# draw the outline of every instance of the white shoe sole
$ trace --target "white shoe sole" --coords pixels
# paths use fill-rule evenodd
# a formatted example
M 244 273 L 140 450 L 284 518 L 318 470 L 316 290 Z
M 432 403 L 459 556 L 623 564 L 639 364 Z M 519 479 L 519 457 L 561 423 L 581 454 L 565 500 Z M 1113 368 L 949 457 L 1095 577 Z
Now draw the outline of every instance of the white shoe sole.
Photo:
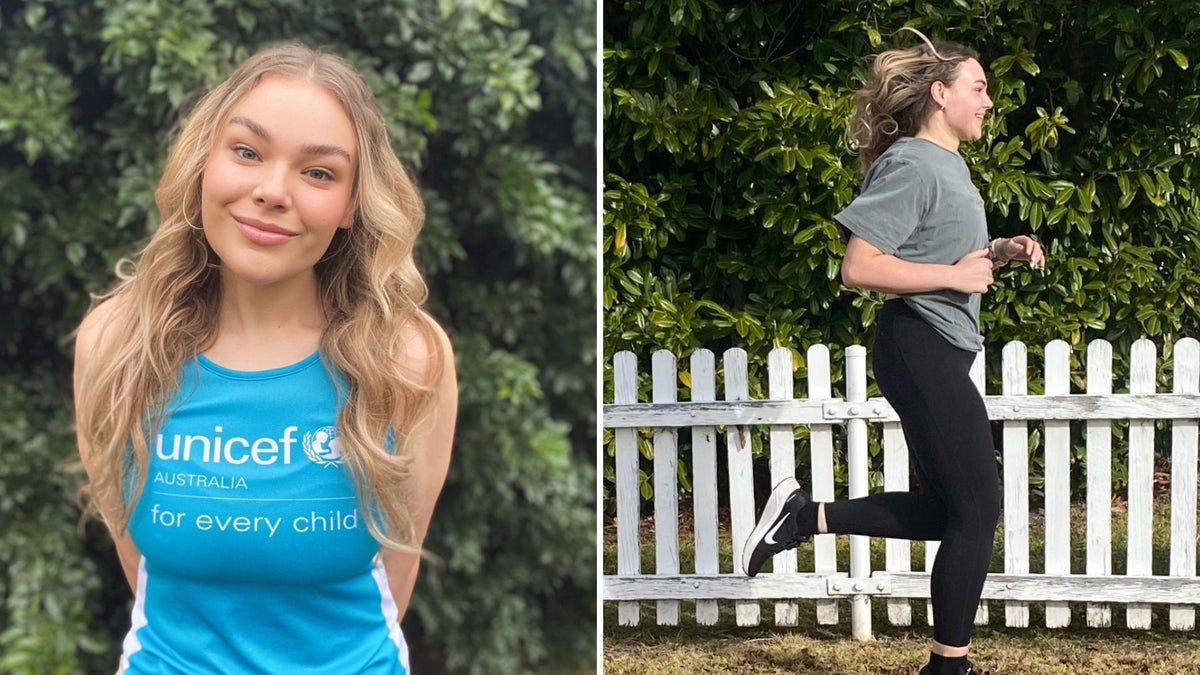
M 798 481 L 793 477 L 789 477 L 777 484 L 773 489 L 764 507 L 762 514 L 743 547 L 741 572 L 746 575 L 751 556 L 758 543 L 765 537 L 767 532 L 777 520 L 789 496 L 795 491 L 801 489 Z

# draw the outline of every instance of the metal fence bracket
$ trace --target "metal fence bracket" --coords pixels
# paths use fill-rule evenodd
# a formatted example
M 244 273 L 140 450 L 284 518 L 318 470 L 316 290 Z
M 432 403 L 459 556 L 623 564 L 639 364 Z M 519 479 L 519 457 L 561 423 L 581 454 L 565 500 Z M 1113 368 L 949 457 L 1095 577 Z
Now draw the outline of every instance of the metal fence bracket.
M 847 402 L 843 400 L 836 400 L 821 404 L 824 420 L 835 421 L 841 421 L 853 419 L 861 419 L 865 420 L 885 418 L 891 411 L 889 406 L 882 400 L 857 402 Z
M 855 579 L 842 575 L 826 577 L 827 589 L 827 594 L 832 597 L 839 597 L 861 595 L 892 595 L 892 582 L 886 575 L 875 575 L 868 579 Z

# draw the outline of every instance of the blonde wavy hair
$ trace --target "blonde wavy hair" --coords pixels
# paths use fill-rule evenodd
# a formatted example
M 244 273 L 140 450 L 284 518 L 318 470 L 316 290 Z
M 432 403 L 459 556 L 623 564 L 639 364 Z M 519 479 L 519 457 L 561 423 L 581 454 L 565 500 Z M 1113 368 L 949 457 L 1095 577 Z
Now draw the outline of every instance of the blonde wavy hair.
M 931 84 L 941 81 L 949 86 L 958 75 L 962 64 L 969 59 L 979 59 L 978 53 L 970 48 L 953 42 L 933 42 L 915 29 L 904 28 L 920 36 L 924 44 L 909 48 L 884 51 L 875 57 L 869 82 L 855 94 L 856 111 L 851 120 L 849 131 L 850 147 L 858 153 L 864 173 L 898 138 L 916 135 L 935 107 L 930 91 Z
M 416 188 L 391 147 L 382 114 L 362 77 L 344 59 L 296 43 L 264 49 L 240 64 L 227 79 L 200 99 L 181 127 L 154 196 L 163 221 L 135 262 L 124 260 L 117 267 L 119 283 L 96 301 L 120 298 L 107 325 L 123 331 L 119 339 L 105 339 L 82 378 L 77 403 L 79 432 L 89 446 L 93 471 L 83 491 L 89 511 L 95 513 L 103 502 L 122 504 L 118 530 L 123 532 L 146 482 L 150 442 L 166 415 L 165 407 L 177 392 L 177 378 L 183 363 L 199 354 L 215 338 L 220 297 L 219 261 L 201 231 L 201 180 L 208 157 L 231 108 L 267 75 L 286 76 L 319 85 L 337 97 L 355 128 L 359 157 L 354 188 L 355 217 L 351 228 L 338 230 L 327 253 L 315 267 L 326 324 L 319 349 L 326 366 L 343 374 L 348 385 L 337 421 L 345 464 L 354 480 L 370 534 L 386 547 L 413 550 L 413 523 L 405 487 L 413 455 L 404 442 L 428 404 L 443 360 L 432 319 L 421 309 L 428 290 L 413 260 L 414 243 L 424 221 L 424 206 Z M 411 373 L 412 365 L 400 363 L 400 337 L 408 326 L 423 338 L 432 364 L 425 373 Z M 132 479 L 137 479 L 130 500 L 124 497 Z

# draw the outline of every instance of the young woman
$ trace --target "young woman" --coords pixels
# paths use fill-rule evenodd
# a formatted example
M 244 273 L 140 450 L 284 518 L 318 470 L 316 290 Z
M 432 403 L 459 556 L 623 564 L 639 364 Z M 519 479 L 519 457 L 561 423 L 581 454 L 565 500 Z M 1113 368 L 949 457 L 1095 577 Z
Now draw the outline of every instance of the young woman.
M 183 126 L 155 194 L 163 222 L 123 280 L 85 318 L 77 335 L 75 380 L 79 450 L 89 478 L 89 503 L 109 526 L 136 602 L 120 665 L 123 673 L 407 673 L 407 650 L 399 625 L 415 582 L 422 543 L 448 468 L 457 402 L 453 357 L 445 332 L 420 308 L 427 291 L 411 257 L 424 214 L 418 193 L 390 146 L 383 119 L 365 82 L 344 60 L 296 44 L 256 53 L 200 101 Z
M 860 195 L 835 218 L 848 240 L 841 274 L 846 285 L 882 292 L 889 296 L 878 316 L 873 355 L 873 372 L 882 392 L 899 415 L 921 488 L 920 492 L 879 494 L 847 501 L 814 504 L 793 478 L 776 486 L 745 548 L 743 568 L 752 577 L 771 556 L 823 532 L 942 541 L 930 576 L 935 631 L 929 660 L 921 675 L 963 675 L 976 672 L 966 658 L 974 617 L 990 562 L 1000 505 L 998 478 L 990 426 L 983 401 L 968 373 L 982 342 L 978 322 L 980 298 L 993 281 L 993 266 L 1016 259 L 1044 265 L 1042 246 L 1028 236 L 988 241 L 984 204 L 958 151 L 960 143 L 980 139 L 984 117 L 991 106 L 984 70 L 975 51 L 952 43 L 926 44 L 915 48 L 883 52 L 875 60 L 872 79 L 857 95 L 857 111 L 851 128 L 866 174 Z

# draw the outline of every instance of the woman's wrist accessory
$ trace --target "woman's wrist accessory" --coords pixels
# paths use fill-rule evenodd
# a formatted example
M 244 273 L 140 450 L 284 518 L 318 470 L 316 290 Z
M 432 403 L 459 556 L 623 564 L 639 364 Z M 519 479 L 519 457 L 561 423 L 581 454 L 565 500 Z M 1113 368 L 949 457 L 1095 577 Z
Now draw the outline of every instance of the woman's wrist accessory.
M 1004 239 L 1000 238 L 996 238 L 991 240 L 988 244 L 987 249 L 987 253 L 989 260 L 991 260 L 995 266 L 1001 266 L 1009 261 L 1006 259 L 1002 259 L 998 253 L 997 246 Z

